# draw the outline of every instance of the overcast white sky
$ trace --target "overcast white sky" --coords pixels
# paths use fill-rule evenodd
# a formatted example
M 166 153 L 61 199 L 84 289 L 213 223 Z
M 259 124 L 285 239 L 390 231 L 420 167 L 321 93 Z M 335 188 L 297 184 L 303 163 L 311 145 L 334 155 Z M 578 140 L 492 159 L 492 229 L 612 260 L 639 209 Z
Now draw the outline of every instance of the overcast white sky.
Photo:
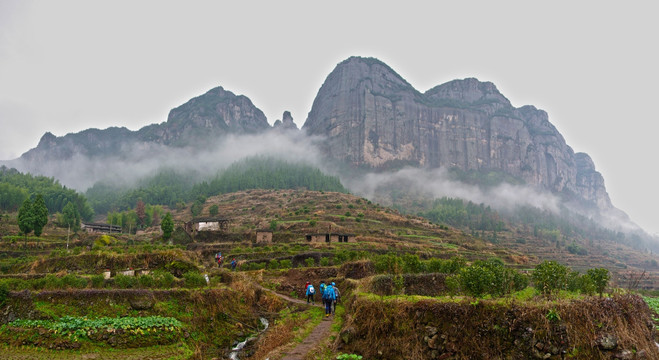
M 249 97 L 273 123 L 288 109 L 301 127 L 323 80 L 339 62 L 352 55 L 376 57 L 390 66 L 420 91 L 457 78 L 473 77 L 493 82 L 516 107 L 530 104 L 547 111 L 550 119 L 576 152 L 588 152 L 603 175 L 613 202 L 649 232 L 659 233 L 656 211 L 659 200 L 656 151 L 657 103 L 659 92 L 658 3 L 649 1 L 610 2 L 592 1 L 502 1 L 400 2 L 395 7 L 378 1 L 223 1 L 0 1 L 0 159 L 13 159 L 34 146 L 47 130 L 59 136 L 93 127 L 125 126 L 134 130 L 148 124 L 164 122 L 170 109 L 218 85 Z

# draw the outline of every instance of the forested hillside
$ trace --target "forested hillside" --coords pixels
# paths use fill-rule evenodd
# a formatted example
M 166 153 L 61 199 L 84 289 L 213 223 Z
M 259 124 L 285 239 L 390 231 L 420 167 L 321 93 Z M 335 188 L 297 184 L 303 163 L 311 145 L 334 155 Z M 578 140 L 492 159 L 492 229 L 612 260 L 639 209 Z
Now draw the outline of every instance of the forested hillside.
M 56 179 L 43 176 L 34 176 L 30 174 L 24 174 L 16 170 L 2 166 L 0 169 L 0 210 L 12 212 L 17 210 L 26 198 L 41 194 L 43 197 L 50 214 L 62 211 L 69 202 L 75 204 L 82 218 L 86 220 L 90 220 L 94 214 L 85 197 L 77 192 L 62 185 Z
M 337 177 L 330 176 L 309 165 L 296 163 L 265 157 L 251 157 L 237 162 L 210 178 L 203 179 L 199 173 L 183 173 L 173 169 L 163 169 L 153 176 L 142 180 L 135 187 L 114 185 L 106 183 L 97 183 L 91 188 L 87 190 L 86 194 L 95 211 L 100 214 L 130 209 L 135 206 L 139 198 L 147 204 L 158 205 L 165 205 L 172 207 L 192 201 L 200 197 L 205 197 L 248 189 L 291 189 L 304 188 L 309 190 L 324 191 L 347 192 Z

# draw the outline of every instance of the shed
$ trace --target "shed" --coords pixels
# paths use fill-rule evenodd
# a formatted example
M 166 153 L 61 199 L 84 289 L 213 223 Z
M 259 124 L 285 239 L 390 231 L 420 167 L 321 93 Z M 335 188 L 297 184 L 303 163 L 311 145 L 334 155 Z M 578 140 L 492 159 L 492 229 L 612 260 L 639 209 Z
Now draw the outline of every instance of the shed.
M 270 230 L 257 230 L 256 233 L 256 243 L 272 243 L 273 236 L 273 232 Z
M 121 233 L 122 231 L 121 226 L 101 223 L 86 223 L 82 222 L 81 225 L 81 229 L 87 232 L 92 233 Z
M 314 234 L 306 234 L 305 237 L 307 241 L 312 242 L 327 242 L 325 243 L 334 242 L 355 242 L 355 234 L 325 233 L 318 233 Z

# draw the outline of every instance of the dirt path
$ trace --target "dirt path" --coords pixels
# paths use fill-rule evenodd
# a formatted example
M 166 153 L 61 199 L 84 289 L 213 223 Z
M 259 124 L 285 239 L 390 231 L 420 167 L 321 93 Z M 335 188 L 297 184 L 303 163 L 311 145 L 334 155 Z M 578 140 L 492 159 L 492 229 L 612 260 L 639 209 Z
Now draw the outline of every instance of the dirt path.
M 285 353 L 285 356 L 280 360 L 303 360 L 306 354 L 316 347 L 318 343 L 326 339 L 329 335 L 333 321 L 333 314 L 332 316 L 324 318 L 322 320 L 302 342 L 293 349 Z M 296 299 L 276 292 L 268 288 L 260 287 L 264 290 L 268 291 L 285 300 L 300 304 L 307 304 L 306 300 Z M 311 306 L 324 307 L 321 303 L 317 302 Z

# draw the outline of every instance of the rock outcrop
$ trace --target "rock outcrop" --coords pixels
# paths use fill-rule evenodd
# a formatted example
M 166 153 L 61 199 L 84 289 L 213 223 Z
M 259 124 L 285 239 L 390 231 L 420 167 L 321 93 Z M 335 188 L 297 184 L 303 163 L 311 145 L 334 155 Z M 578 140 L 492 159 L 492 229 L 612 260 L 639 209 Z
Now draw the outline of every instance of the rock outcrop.
M 383 170 L 407 165 L 433 168 L 440 167 L 453 167 L 468 171 L 502 171 L 526 182 L 551 191 L 606 207 L 611 205 L 601 177 L 586 154 L 576 155 L 553 125 L 549 122 L 547 113 L 532 106 L 516 108 L 499 92 L 494 84 L 473 79 L 455 80 L 421 93 L 385 64 L 376 59 L 351 57 L 338 65 L 327 78 L 319 91 L 303 128 L 310 135 L 325 136 L 324 151 L 330 157 L 356 166 Z
M 293 120 L 291 113 L 289 111 L 285 111 L 282 116 L 282 120 L 276 120 L 273 125 L 273 128 L 287 130 L 299 130 L 297 126 Z

